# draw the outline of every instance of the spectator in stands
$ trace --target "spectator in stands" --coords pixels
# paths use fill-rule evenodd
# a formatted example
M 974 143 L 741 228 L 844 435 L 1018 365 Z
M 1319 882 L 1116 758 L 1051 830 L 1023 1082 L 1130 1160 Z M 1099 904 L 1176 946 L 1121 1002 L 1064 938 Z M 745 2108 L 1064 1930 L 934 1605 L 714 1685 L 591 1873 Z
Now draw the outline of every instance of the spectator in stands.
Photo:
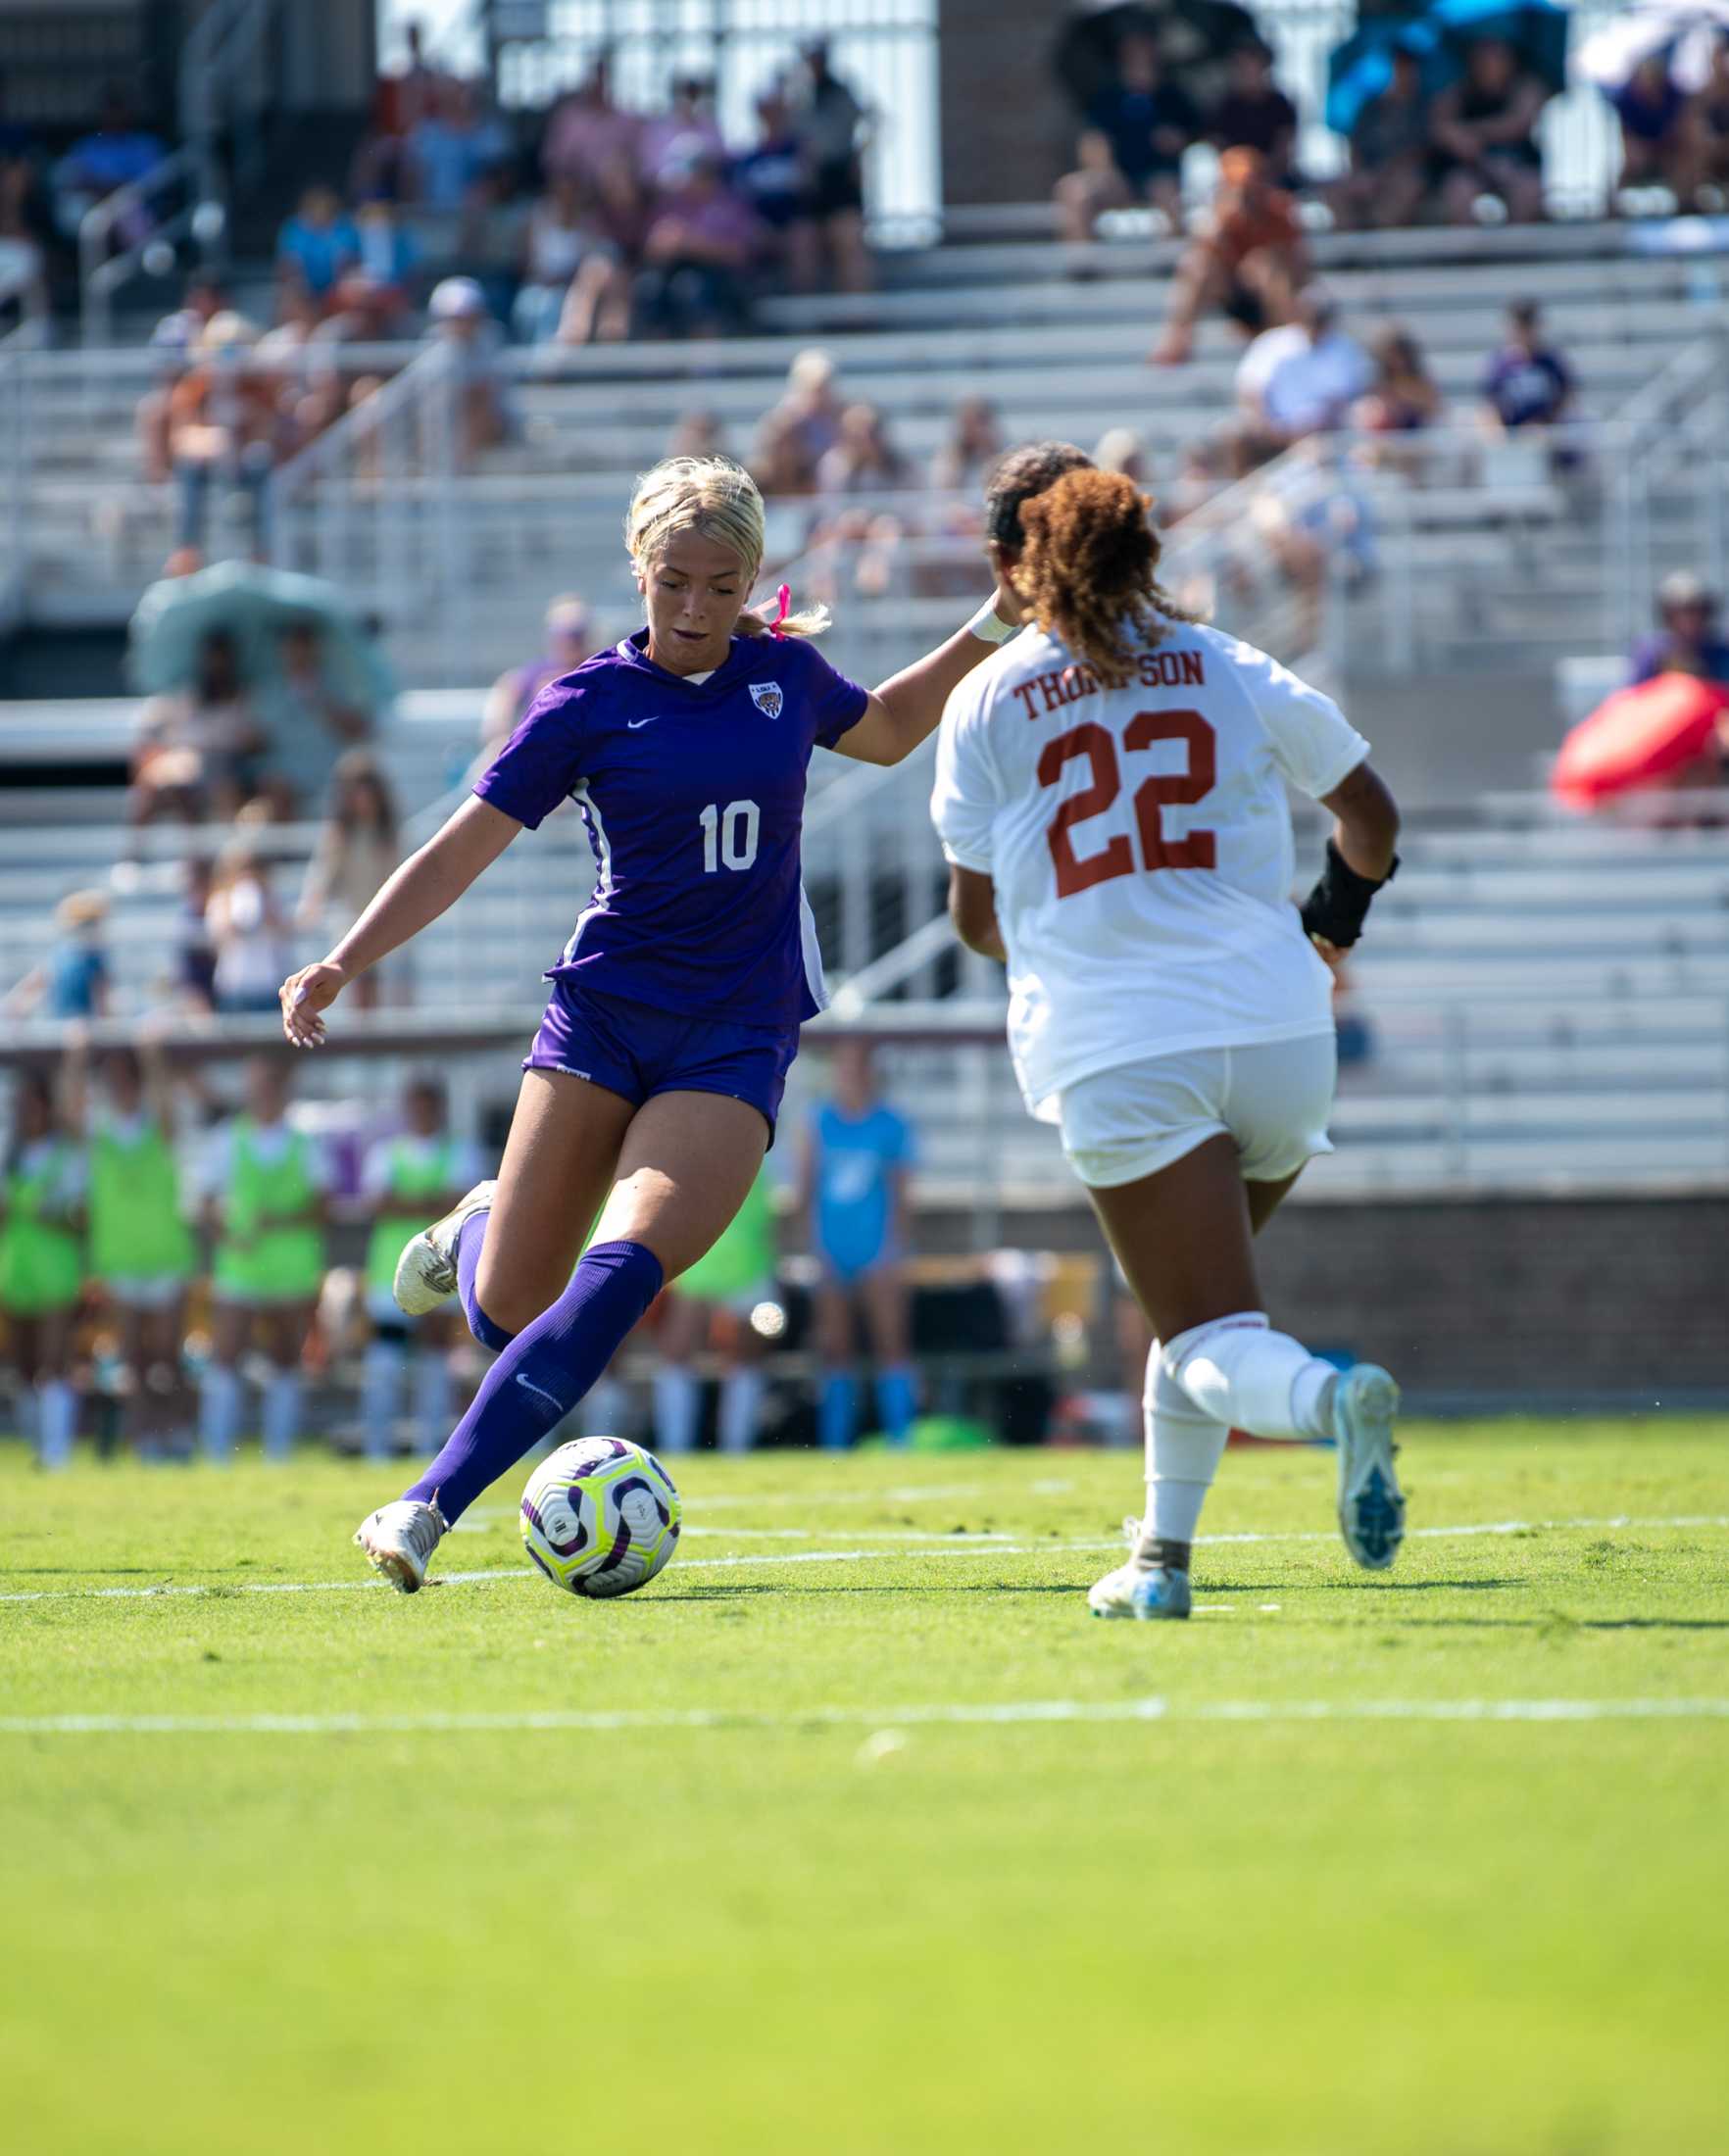
M 276 255 L 278 276 L 282 286 L 300 289 L 323 306 L 341 277 L 359 262 L 360 238 L 335 190 L 321 182 L 305 188 L 295 213 L 284 221 L 277 238 Z
M 229 822 L 238 812 L 249 792 L 253 763 L 266 740 L 240 670 L 238 648 L 231 634 L 218 629 L 205 636 L 199 648 L 194 678 L 184 688 L 151 697 L 141 710 L 133 756 L 126 823 L 134 829 L 165 815 L 189 823 L 208 815 Z
M 653 334 L 681 337 L 738 332 L 746 325 L 752 297 L 753 273 L 764 252 L 766 236 L 750 206 L 727 183 L 723 161 L 705 152 L 685 163 L 665 168 L 666 188 L 644 244 L 644 265 L 637 281 L 637 301 L 643 324 Z
M 1205 435 L 1192 438 L 1183 447 L 1177 471 L 1161 499 L 1161 524 L 1169 528 L 1212 500 L 1229 482 L 1226 445 L 1222 438 Z
M 1381 328 L 1369 348 L 1374 367 L 1374 379 L 1350 411 L 1351 425 L 1375 437 L 1405 437 L 1434 425 L 1442 414 L 1442 398 L 1419 346 L 1409 331 L 1395 323 Z M 1408 450 L 1390 441 L 1368 444 L 1358 452 L 1359 460 L 1382 468 L 1404 469 L 1409 475 L 1416 467 Z
M 25 131 L 0 121 L 0 307 L 16 307 L 22 319 L 46 320 L 49 308 L 44 241 L 50 237 L 39 212 L 35 171 L 27 155 L 10 153 L 3 147 L 8 137 L 26 139 Z
M 914 1139 L 910 1125 L 881 1096 L 868 1042 L 856 1037 L 840 1041 L 833 1055 L 831 1099 L 813 1111 L 801 1136 L 798 1198 L 821 1270 L 815 1310 L 817 1352 L 824 1371 L 818 1404 L 819 1443 L 827 1449 L 846 1448 L 855 1436 L 858 1390 L 852 1371 L 855 1304 L 861 1309 L 877 1368 L 877 1410 L 892 1443 L 905 1444 L 915 1414 L 915 1379 L 911 1363 L 910 1300 L 904 1266 L 911 1246 L 910 1190 Z
M 103 92 L 99 123 L 93 131 L 77 139 L 55 167 L 51 178 L 56 225 L 67 238 L 74 240 L 86 212 L 120 189 L 147 176 L 168 156 L 166 146 L 157 135 L 136 125 L 129 98 L 123 84 L 111 83 Z M 114 237 L 121 247 L 134 246 L 148 237 L 155 220 L 148 204 L 140 204 L 118 221 Z
M 1682 672 L 1729 686 L 1729 643 L 1718 630 L 1719 598 L 1701 578 L 1689 571 L 1676 571 L 1665 577 L 1656 589 L 1656 631 L 1638 640 L 1630 654 L 1629 684 L 1641 684 L 1666 672 Z
M 1644 59 L 1623 85 L 1607 95 L 1618 121 L 1622 162 L 1615 189 L 1669 188 L 1679 205 L 1685 202 L 1688 189 L 1688 162 L 1684 121 L 1687 98 L 1670 74 L 1668 54 L 1660 50 Z
M 1392 77 L 1386 90 L 1364 102 L 1350 135 L 1351 168 L 1327 192 L 1337 222 L 1346 227 L 1397 228 L 1414 224 L 1430 191 L 1430 115 L 1416 53 L 1396 45 L 1391 55 Z
M 107 1015 L 112 975 L 102 934 L 109 905 L 102 891 L 85 890 L 69 893 L 55 907 L 56 940 L 41 962 L 25 974 L 4 999 L 4 1014 L 14 1018 L 37 1013 L 53 1019 L 87 1019 Z
M 1181 231 L 1183 220 L 1181 170 L 1184 153 L 1202 133 L 1201 116 L 1179 84 L 1165 77 L 1158 38 L 1142 32 L 1124 35 L 1115 55 L 1115 79 L 1105 86 L 1089 106 L 1077 149 L 1077 170 L 1059 181 L 1055 194 L 1062 238 L 1076 244 L 1091 241 L 1101 213 L 1148 202 L 1160 212 L 1172 231 Z
M 411 1319 L 396 1304 L 393 1292 L 395 1268 L 404 1245 L 431 1219 L 451 1209 L 481 1176 L 475 1149 L 450 1132 L 446 1092 L 441 1079 L 419 1076 L 410 1080 L 402 1096 L 402 1132 L 373 1144 L 365 1155 L 360 1193 L 370 1221 L 366 1268 L 366 1294 L 370 1332 L 363 1373 L 363 1449 L 368 1459 L 383 1459 L 393 1450 L 403 1382 L 413 1356 L 415 1450 L 436 1449 L 451 1427 L 451 1351 L 457 1333 L 448 1308 Z
M 264 1453 L 273 1463 L 287 1459 L 299 1431 L 301 1406 L 300 1364 L 324 1272 L 327 1196 L 334 1178 L 321 1147 L 287 1120 L 291 1071 L 285 1057 L 258 1055 L 244 1066 L 244 1109 L 217 1131 L 206 1152 L 200 1179 L 206 1227 L 214 1240 L 212 1347 L 200 1396 L 200 1437 L 207 1458 L 220 1463 L 231 1457 L 244 1406 L 242 1367 L 255 1337 L 271 1368 L 263 1404 Z
M 151 350 L 181 357 L 196 350 L 206 327 L 215 317 L 232 308 L 224 282 L 213 273 L 199 270 L 188 277 L 179 307 L 161 318 L 150 334 Z
M 1208 119 L 1207 136 L 1223 151 L 1240 146 L 1258 151 L 1273 185 L 1292 190 L 1299 184 L 1295 167 L 1295 145 L 1299 117 L 1295 104 L 1273 81 L 1274 57 L 1270 47 L 1257 38 L 1238 44 L 1227 60 L 1226 92 Z
M 498 676 L 489 690 L 483 710 L 481 749 L 488 761 L 513 732 L 543 688 L 576 669 L 594 652 L 596 642 L 589 609 L 577 594 L 563 594 L 553 600 L 546 611 L 543 649 L 534 659 Z
M 1292 319 L 1295 296 L 1308 276 L 1308 253 L 1292 196 L 1269 182 L 1265 158 L 1255 148 L 1240 146 L 1227 149 L 1220 159 L 1220 182 L 1209 216 L 1183 255 L 1172 277 L 1164 329 L 1152 357 L 1158 365 L 1182 365 L 1192 353 L 1196 324 L 1203 314 L 1216 307 L 1251 335 Z
M 821 457 L 838 441 L 843 405 L 837 389 L 835 363 L 828 353 L 813 347 L 798 354 L 789 366 L 786 390 L 761 422 L 749 465 L 765 495 L 792 495 L 813 492 Z
M 1542 155 L 1536 140 L 1536 127 L 1549 93 L 1540 78 L 1522 68 L 1515 50 L 1502 38 L 1473 38 L 1465 48 L 1463 74 L 1437 95 L 1431 111 L 1431 135 L 1434 148 L 1433 175 L 1440 187 L 1443 212 L 1456 224 L 1475 222 L 1477 203 L 1485 196 L 1501 200 L 1511 222 L 1537 221 L 1544 214 Z
M 450 259 L 454 270 L 478 281 L 485 295 L 489 312 L 501 324 L 510 322 L 521 278 L 521 269 L 535 204 L 519 183 L 519 172 L 513 162 L 493 164 L 475 177 L 457 218 L 455 243 Z
M 46 1074 L 34 1068 L 22 1071 L 14 1081 L 9 1138 L 0 1167 L 0 1318 L 4 1318 L 9 1355 L 18 1379 L 18 1419 L 42 1467 L 56 1471 L 71 1463 L 78 1406 L 73 1383 L 72 1329 L 81 1287 L 87 1175 L 86 1156 L 68 1130 L 54 1085 Z
M 301 928 L 317 932 L 328 949 L 361 913 L 402 860 L 397 806 L 383 767 L 369 751 L 353 749 L 340 758 L 332 777 L 330 805 L 305 878 L 294 917 Z M 377 1008 L 385 986 L 400 986 L 395 962 L 388 960 L 355 982 L 357 1007 Z M 371 982 L 370 992 L 362 993 L 363 982 Z
M 291 967 L 288 923 L 272 888 L 270 866 L 260 856 L 255 839 L 245 835 L 230 844 L 219 858 L 207 918 L 215 948 L 214 986 L 217 1010 L 224 1015 L 272 1012 L 278 1009 L 277 990 Z
M 860 401 L 846 407 L 842 413 L 838 438 L 822 458 L 817 468 L 817 489 L 821 495 L 852 497 L 905 491 L 914 483 L 911 467 L 891 440 L 879 407 Z
M 868 129 L 868 113 L 850 87 L 832 72 L 827 39 L 816 39 L 806 47 L 802 94 L 798 102 L 796 124 L 807 167 L 811 206 L 819 251 L 825 251 L 835 286 L 841 291 L 862 292 L 872 282 L 870 258 L 864 240 L 863 148 Z
M 691 1452 L 697 1442 L 700 1407 L 699 1380 L 691 1365 L 696 1356 L 712 1346 L 720 1363 L 720 1395 L 717 1431 L 718 1449 L 731 1455 L 750 1451 L 756 1439 L 764 1393 L 763 1339 L 750 1322 L 755 1309 L 775 1299 L 776 1242 L 771 1176 L 766 1163 L 740 1209 L 708 1253 L 684 1272 L 667 1292 L 656 1342 L 657 1365 L 653 1384 L 656 1449 L 673 1453 Z
M 212 1013 L 216 1009 L 215 991 L 216 948 L 207 913 L 215 887 L 215 864 L 209 854 L 189 853 L 182 865 L 183 890 L 174 917 L 173 990 L 176 1004 L 197 1015 Z
M 701 159 L 724 166 L 727 158 L 726 144 L 713 110 L 714 83 L 693 74 L 676 78 L 671 87 L 671 102 L 667 112 L 651 116 L 642 122 L 638 141 L 638 166 L 646 185 L 656 192 L 668 191 L 677 184 L 677 174 Z
M 412 21 L 406 24 L 407 60 L 400 74 L 380 75 L 375 83 L 369 134 L 355 157 L 350 190 L 357 199 L 384 196 L 394 199 L 400 191 L 403 144 L 410 132 L 435 110 L 448 77 L 426 61 L 420 24 Z
M 469 467 L 484 450 L 502 442 L 512 430 L 512 411 L 500 360 L 503 333 L 492 319 L 480 285 L 470 277 L 453 275 L 438 282 L 427 301 L 431 336 L 446 352 L 460 394 L 457 454 L 460 466 Z
M 267 554 L 268 490 L 280 440 L 276 387 L 268 370 L 251 363 L 258 335 L 252 323 L 233 312 L 213 317 L 199 339 L 198 364 L 177 381 L 170 395 L 168 424 L 170 458 L 177 490 L 174 546 L 204 553 L 211 492 L 219 480 L 226 481 L 245 498 L 252 550 L 260 560 Z
M 573 177 L 554 175 L 529 215 L 520 268 L 521 281 L 512 313 L 513 328 L 522 342 L 579 345 L 594 341 L 617 341 L 628 334 L 630 283 L 590 196 Z
M 393 327 L 409 307 L 411 290 L 421 253 L 412 233 L 401 221 L 394 203 L 376 195 L 362 202 L 355 215 L 356 254 L 352 275 L 338 286 L 336 305 L 356 305 L 351 278 L 363 278 L 375 296 L 374 303 L 386 312 Z
M 368 737 L 371 715 L 343 695 L 332 681 L 320 620 L 310 617 L 285 622 L 277 633 L 275 663 L 255 690 L 257 706 L 267 736 L 266 793 L 278 819 L 308 813 L 330 783 L 339 755 Z
M 729 455 L 724 421 L 716 411 L 706 408 L 693 408 L 681 413 L 664 453 L 667 457 L 694 457 L 701 458 Z
M 988 397 L 970 394 L 958 402 L 952 417 L 950 433 L 933 457 L 930 474 L 931 487 L 944 492 L 975 491 L 980 487 L 1007 448 L 996 407 Z
M 1527 300 L 1513 303 L 1508 309 L 1507 336 L 1487 362 L 1481 383 L 1479 416 L 1486 431 L 1498 436 L 1532 427 L 1555 427 L 1568 416 L 1577 392 L 1572 369 L 1562 355 L 1546 341 L 1539 303 Z
M 1343 426 L 1353 405 L 1368 389 L 1373 373 L 1362 347 L 1339 325 L 1336 304 L 1320 286 L 1310 284 L 1296 296 L 1292 320 L 1262 332 L 1249 347 L 1237 368 L 1235 396 L 1253 457 L 1271 457 L 1307 435 L 1333 431 Z
M 1254 526 L 1298 605 L 1297 635 L 1304 651 L 1320 643 L 1324 600 L 1329 587 L 1360 588 L 1375 576 L 1378 565 L 1373 523 L 1368 504 L 1353 479 L 1336 448 L 1324 436 L 1310 436 L 1298 452 L 1299 465 L 1308 464 L 1290 482 L 1276 489 L 1269 483 L 1257 498 L 1251 512 Z
M 758 141 L 731 164 L 731 183 L 765 227 L 766 259 L 792 290 L 803 292 L 815 288 L 818 265 L 817 235 L 804 155 L 791 105 L 779 84 L 770 84 L 757 99 Z
M 547 176 L 566 176 L 603 196 L 622 178 L 634 190 L 640 186 L 641 119 L 613 103 L 609 59 L 601 54 L 580 85 L 557 104 L 549 117 L 542 147 L 542 161 Z
M 1685 159 L 1683 171 L 1683 203 L 1700 209 L 1722 210 L 1729 199 L 1729 31 L 1719 34 L 1711 48 L 1708 74 L 1704 84 L 1688 101 L 1683 121 Z
M 450 79 L 435 91 L 428 111 L 408 130 L 404 149 L 402 193 L 433 214 L 455 217 L 465 209 L 482 176 L 511 159 L 512 142 L 502 122 L 482 110 L 478 92 L 470 83 Z
M 1109 428 L 1101 437 L 1093 453 L 1092 461 L 1095 468 L 1120 473 L 1142 486 L 1151 482 L 1145 439 L 1136 429 L 1123 426 Z

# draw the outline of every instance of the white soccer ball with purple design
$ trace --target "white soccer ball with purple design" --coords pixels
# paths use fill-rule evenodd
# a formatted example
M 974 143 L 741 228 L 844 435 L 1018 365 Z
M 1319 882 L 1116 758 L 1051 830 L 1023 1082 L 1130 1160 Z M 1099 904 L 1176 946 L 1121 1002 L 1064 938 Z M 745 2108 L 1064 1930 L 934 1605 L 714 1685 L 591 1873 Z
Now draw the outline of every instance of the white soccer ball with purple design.
M 607 1597 L 628 1593 L 656 1576 L 674 1555 L 680 1531 L 681 1501 L 672 1481 L 656 1457 L 629 1441 L 601 1435 L 563 1444 L 536 1467 L 524 1489 L 520 1508 L 521 1533 L 529 1555 L 555 1585 L 580 1596 Z

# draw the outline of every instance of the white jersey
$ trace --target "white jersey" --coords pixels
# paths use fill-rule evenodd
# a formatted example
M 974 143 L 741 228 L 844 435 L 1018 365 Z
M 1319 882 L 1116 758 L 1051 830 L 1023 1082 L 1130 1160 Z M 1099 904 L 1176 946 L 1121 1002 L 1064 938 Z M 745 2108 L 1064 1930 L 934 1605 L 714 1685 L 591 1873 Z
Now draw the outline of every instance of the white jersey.
M 1316 799 L 1333 791 L 1369 752 L 1334 703 L 1260 652 L 1207 626 L 1173 623 L 1158 646 L 1141 651 L 1132 684 L 1110 691 L 1055 638 L 1028 630 L 968 676 L 950 698 L 941 729 L 932 813 L 948 860 L 991 877 L 1009 964 L 1011 1052 L 1028 1107 L 1042 1120 L 1057 1121 L 1057 1094 L 1083 1077 L 1154 1054 L 1302 1038 L 1331 1030 L 1331 975 L 1304 933 L 1293 898 L 1294 844 L 1284 779 Z

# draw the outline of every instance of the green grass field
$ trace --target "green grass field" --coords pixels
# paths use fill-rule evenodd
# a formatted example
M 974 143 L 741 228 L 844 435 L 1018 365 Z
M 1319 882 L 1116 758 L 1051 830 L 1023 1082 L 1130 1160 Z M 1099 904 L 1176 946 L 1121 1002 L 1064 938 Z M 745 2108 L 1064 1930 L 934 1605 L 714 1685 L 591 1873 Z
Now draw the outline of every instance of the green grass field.
M 365 1579 L 347 1538 L 380 1479 L 320 1458 L 283 1473 L 79 1469 L 48 1484 L 0 1451 L 1 2143 L 17 2156 L 686 2147 L 697 2152 L 1018 2152 L 1128 2146 L 1241 2155 L 1687 2156 L 1729 2144 L 1729 1455 L 1720 1424 L 1509 1424 L 1407 1431 L 1412 1539 L 1390 1582 L 1355 1574 L 1330 1533 L 1330 1459 L 1306 1450 L 1233 1453 L 1212 1501 L 1189 1626 L 1099 1625 L 1082 1599 L 1139 1492 L 1133 1456 L 1061 1453 L 687 1462 L 684 1552 L 650 1590 L 618 1603 L 579 1603 L 521 1571 L 512 1476 L 439 1555 L 451 1583 L 408 1600 Z

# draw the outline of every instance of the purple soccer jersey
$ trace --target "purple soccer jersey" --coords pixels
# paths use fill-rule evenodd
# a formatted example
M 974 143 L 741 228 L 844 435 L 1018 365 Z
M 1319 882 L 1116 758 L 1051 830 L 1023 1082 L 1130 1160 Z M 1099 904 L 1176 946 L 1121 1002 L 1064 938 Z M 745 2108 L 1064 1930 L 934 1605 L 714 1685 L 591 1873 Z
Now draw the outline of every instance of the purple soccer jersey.
M 530 829 L 567 798 L 583 815 L 597 866 L 593 891 L 561 958 L 548 972 L 618 998 L 689 1014 L 723 1011 L 730 1023 L 778 1029 L 815 1015 L 823 1003 L 817 940 L 801 882 L 800 845 L 808 764 L 814 745 L 831 747 L 864 713 L 868 692 L 835 671 L 810 643 L 767 636 L 734 637 L 728 658 L 701 684 L 675 676 L 646 659 L 642 630 L 543 689 L 473 792 Z

